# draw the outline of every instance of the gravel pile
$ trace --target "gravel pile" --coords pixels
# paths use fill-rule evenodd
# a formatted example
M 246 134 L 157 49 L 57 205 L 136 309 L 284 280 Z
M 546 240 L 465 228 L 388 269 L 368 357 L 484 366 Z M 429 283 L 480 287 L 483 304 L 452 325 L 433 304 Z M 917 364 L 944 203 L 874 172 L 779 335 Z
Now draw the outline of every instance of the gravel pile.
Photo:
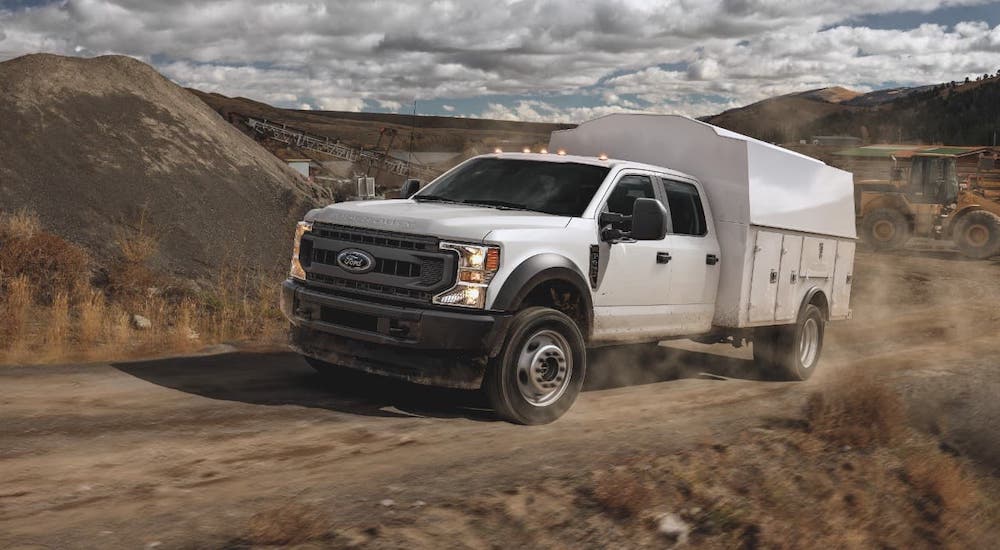
M 153 263 L 163 271 L 188 275 L 206 274 L 221 264 L 241 262 L 267 267 L 287 261 L 294 223 L 314 203 L 309 185 L 255 142 L 231 126 L 201 100 L 138 60 L 117 55 L 87 59 L 35 54 L 0 63 L 0 212 L 27 208 L 38 213 L 46 228 L 91 250 L 100 263 L 114 261 L 117 238 L 143 220 L 160 242 Z

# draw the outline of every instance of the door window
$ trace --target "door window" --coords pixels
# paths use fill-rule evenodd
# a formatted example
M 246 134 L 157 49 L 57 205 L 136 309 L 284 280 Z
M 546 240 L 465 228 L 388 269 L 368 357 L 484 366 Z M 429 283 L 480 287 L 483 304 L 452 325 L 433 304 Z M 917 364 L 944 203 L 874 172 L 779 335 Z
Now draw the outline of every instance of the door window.
M 606 206 L 607 211 L 628 216 L 633 214 L 635 200 L 639 198 L 656 198 L 651 178 L 643 175 L 625 175 L 619 180 L 607 201 Z M 616 230 L 631 231 L 631 221 L 626 221 L 616 225 Z
M 703 206 L 697 188 L 692 184 L 662 179 L 671 217 L 673 234 L 702 236 L 707 234 L 707 226 Z

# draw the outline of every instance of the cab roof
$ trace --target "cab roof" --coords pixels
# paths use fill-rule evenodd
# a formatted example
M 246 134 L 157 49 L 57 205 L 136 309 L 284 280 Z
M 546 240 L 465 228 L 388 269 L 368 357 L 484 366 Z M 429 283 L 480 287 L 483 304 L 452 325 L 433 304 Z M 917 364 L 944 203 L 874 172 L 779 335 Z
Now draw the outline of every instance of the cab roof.
M 543 153 L 504 152 L 480 155 L 476 158 L 494 158 L 520 160 L 528 160 L 544 162 L 584 164 L 605 167 L 611 169 L 634 169 L 654 172 L 691 180 L 698 180 L 694 176 L 675 170 L 666 167 L 619 159 L 611 158 L 604 159 L 594 156 L 572 155 L 568 154 L 562 155 L 555 153 Z

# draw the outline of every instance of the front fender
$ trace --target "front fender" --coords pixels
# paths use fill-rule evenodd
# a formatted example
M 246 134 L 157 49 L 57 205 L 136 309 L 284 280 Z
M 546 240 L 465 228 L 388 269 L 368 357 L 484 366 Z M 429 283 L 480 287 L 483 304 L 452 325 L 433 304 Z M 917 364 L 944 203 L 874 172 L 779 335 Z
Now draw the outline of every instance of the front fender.
M 515 268 L 503 283 L 492 306 L 494 310 L 513 312 L 518 310 L 527 296 L 536 288 L 545 282 L 557 280 L 570 284 L 579 292 L 588 319 L 588 333 L 593 325 L 593 300 L 587 280 L 576 264 L 566 257 L 553 253 L 542 253 L 528 258 Z

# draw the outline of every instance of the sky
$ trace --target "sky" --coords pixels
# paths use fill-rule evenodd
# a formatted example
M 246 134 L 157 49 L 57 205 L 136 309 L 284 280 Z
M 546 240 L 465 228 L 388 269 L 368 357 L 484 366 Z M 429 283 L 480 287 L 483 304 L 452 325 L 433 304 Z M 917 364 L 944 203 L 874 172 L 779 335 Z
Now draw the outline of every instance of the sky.
M 628 111 L 708 115 L 782 94 L 838 85 L 860 91 L 961 80 L 1000 70 L 1000 2 L 975 0 L 662 0 L 361 0 L 0 0 L 0 61 L 36 51 L 79 56 L 122 54 L 142 59 L 179 84 L 226 95 L 247 97 L 278 106 L 303 109 L 394 112 L 426 114 L 534 121 L 580 122 L 606 113 Z

